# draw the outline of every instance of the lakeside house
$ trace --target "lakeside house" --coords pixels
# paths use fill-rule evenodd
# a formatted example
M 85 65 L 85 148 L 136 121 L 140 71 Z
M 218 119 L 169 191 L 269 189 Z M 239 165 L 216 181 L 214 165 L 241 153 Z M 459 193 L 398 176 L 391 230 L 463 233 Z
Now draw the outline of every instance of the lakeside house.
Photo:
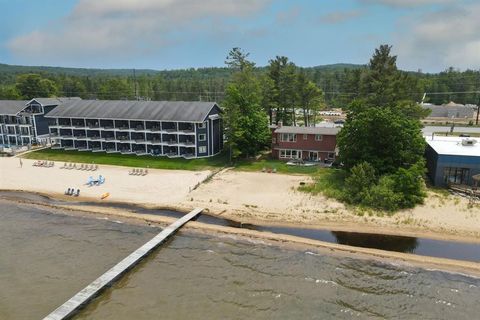
M 329 127 L 310 127 L 288 126 L 283 126 L 280 122 L 279 125 L 271 127 L 272 131 L 272 157 L 276 159 L 285 160 L 289 160 L 300 159 L 305 161 L 330 163 L 334 161 L 336 156 L 336 136 L 341 129 L 333 126 Z
M 223 128 L 221 110 L 215 102 L 183 101 L 151 101 L 78 100 L 61 103 L 44 117 L 51 120 L 49 127 L 49 135 L 55 140 L 53 148 L 59 149 L 113 153 L 192 158 L 210 157 L 220 153 L 223 147 Z
M 78 100 L 79 98 L 62 98 L 35 98 L 29 101 L 23 100 L 0 100 L 0 147 L 14 148 L 24 146 L 30 146 L 36 144 L 42 144 L 49 143 L 49 134 L 48 123 L 44 116 L 47 113 L 63 102 L 73 100 Z
M 426 151 L 426 156 L 428 175 L 434 186 L 463 185 L 470 186 L 474 185 L 473 175 L 480 174 L 480 144 L 477 139 L 458 137 L 448 137 L 431 135 L 431 137 L 426 137 L 427 146 Z

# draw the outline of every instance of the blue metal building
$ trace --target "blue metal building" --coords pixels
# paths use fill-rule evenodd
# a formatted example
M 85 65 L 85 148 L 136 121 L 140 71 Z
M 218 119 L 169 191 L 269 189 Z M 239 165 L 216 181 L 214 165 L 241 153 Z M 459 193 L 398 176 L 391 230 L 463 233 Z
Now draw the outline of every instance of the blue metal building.
M 472 176 L 480 173 L 480 143 L 475 139 L 470 138 L 433 136 L 426 138 L 427 144 L 426 155 L 428 175 L 434 186 L 462 185 L 466 185 L 470 186 L 474 184 Z

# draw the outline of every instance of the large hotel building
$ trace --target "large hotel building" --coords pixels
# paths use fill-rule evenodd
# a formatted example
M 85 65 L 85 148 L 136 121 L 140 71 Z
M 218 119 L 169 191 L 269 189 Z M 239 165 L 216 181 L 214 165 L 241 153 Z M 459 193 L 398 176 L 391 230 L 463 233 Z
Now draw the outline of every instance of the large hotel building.
M 223 149 L 223 133 L 221 111 L 217 104 L 212 102 L 154 101 L 127 101 L 67 99 L 60 99 L 57 105 L 43 116 L 48 123 L 48 130 L 46 134 L 53 142 L 53 148 L 69 150 L 130 154 L 191 158 L 209 157 L 217 154 Z M 14 140 L 10 139 L 8 143 L 13 144 Z

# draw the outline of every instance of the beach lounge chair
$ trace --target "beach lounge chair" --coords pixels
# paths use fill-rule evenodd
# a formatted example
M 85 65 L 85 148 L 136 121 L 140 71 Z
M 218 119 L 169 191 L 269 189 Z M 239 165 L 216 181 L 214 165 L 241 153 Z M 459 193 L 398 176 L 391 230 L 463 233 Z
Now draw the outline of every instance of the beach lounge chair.
M 78 197 L 80 193 L 80 189 L 77 189 L 76 193 L 73 195 L 76 197 Z
M 59 168 L 62 169 L 66 169 L 67 165 L 66 161 L 63 166 Z
M 69 188 L 65 191 L 65 195 L 69 195 L 70 193 L 70 188 Z
M 148 174 L 148 169 L 145 169 L 142 175 L 144 176 Z
M 137 175 L 141 176 L 142 174 L 143 176 L 143 169 L 139 169 L 137 172 Z

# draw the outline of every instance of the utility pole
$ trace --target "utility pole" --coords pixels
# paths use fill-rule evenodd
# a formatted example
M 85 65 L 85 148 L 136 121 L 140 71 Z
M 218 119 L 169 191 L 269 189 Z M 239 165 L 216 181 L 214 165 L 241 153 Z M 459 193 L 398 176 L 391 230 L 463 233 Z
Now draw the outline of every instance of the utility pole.
M 133 69 L 134 85 L 134 96 L 135 100 L 138 100 L 137 88 L 136 73 L 135 69 Z
M 479 122 L 480 107 L 480 101 L 479 104 L 477 107 L 476 123 L 477 126 Z
M 476 121 L 476 125 L 480 124 L 479 123 L 480 106 L 480 99 L 477 99 L 477 110 Z M 477 92 L 477 96 L 478 98 L 478 93 L 480 92 Z

